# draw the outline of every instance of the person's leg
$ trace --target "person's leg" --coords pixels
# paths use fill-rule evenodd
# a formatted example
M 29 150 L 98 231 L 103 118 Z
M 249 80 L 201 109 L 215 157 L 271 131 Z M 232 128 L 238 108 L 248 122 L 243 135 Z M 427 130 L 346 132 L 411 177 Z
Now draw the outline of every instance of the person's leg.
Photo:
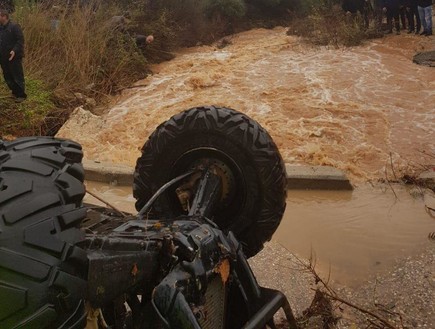
M 423 28 L 423 32 L 421 33 L 426 33 L 427 31 L 427 26 L 425 18 L 425 11 L 423 7 L 418 6 L 418 11 L 421 23 Z
M 406 8 L 403 6 L 401 6 L 399 10 L 400 18 L 402 26 L 402 29 L 405 30 L 406 30 L 407 26 L 406 15 Z M 408 23 L 409 25 L 409 22 Z
M 23 68 L 21 59 L 14 59 L 14 60 L 10 62 L 10 68 L 14 83 L 14 88 L 13 92 L 16 97 L 21 98 L 27 98 L 27 96 L 25 92 L 25 84 Z
M 408 21 L 408 32 L 410 33 L 414 32 L 415 28 L 414 13 L 412 8 L 408 8 L 406 12 Z
M 399 18 L 400 16 L 400 12 L 399 8 L 394 8 L 393 15 L 394 15 L 394 19 L 395 23 L 396 33 L 400 33 L 400 22 Z
M 426 24 L 426 30 L 428 35 L 432 35 L 432 6 L 429 6 L 424 8 Z
M 3 74 L 3 79 L 4 77 L 5 82 L 10 90 L 11 90 L 13 95 L 16 96 L 15 92 L 14 92 L 16 88 L 15 89 L 15 84 L 12 72 L 11 71 L 10 65 L 8 61 L 1 61 L 0 64 Z
M 375 9 L 375 16 L 376 14 L 375 21 L 376 28 L 378 31 L 382 31 L 382 24 L 383 16 L 383 12 L 381 7 L 379 7 Z
M 392 24 L 393 16 L 393 12 L 391 8 L 388 8 L 386 13 L 387 19 L 387 33 L 392 33 Z
M 412 12 L 413 10 L 413 15 L 415 16 L 416 26 L 415 24 L 416 32 L 417 33 L 419 33 L 421 29 L 421 23 L 420 16 L 418 11 L 418 7 L 417 5 L 413 5 L 413 7 L 411 7 Z

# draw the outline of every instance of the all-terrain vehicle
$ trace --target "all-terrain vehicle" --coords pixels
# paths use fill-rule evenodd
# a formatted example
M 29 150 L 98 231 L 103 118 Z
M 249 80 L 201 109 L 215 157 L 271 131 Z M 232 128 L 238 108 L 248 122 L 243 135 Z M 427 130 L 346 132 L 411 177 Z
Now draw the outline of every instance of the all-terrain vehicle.
M 81 204 L 85 193 L 81 146 L 72 141 L 47 137 L 21 138 L 8 142 L 0 140 L 0 328 L 267 328 L 275 328 L 273 316 L 279 309 L 283 309 L 290 327 L 295 328 L 296 324 L 289 303 L 281 292 L 259 286 L 246 260 L 261 250 L 265 241 L 269 240 L 279 224 L 285 209 L 286 183 L 283 161 L 269 134 L 257 123 L 243 114 L 227 108 L 201 107 L 182 112 L 160 125 L 145 144 L 135 169 L 133 190 L 138 215 L 119 214 L 111 209 Z

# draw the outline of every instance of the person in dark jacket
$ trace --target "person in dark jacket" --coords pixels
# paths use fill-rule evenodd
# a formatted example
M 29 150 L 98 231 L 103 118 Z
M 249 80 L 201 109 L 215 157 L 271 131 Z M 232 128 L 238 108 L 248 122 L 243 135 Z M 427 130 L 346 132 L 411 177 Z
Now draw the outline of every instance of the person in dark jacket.
M 6 83 L 11 91 L 17 102 L 21 102 L 26 99 L 24 74 L 23 70 L 22 61 L 24 54 L 24 37 L 20 26 L 10 20 L 8 11 L 0 8 L 0 65 L 3 72 L 4 79 Z
M 399 12 L 400 4 L 400 0 L 383 0 L 383 10 L 386 14 L 387 18 L 388 29 L 387 33 L 392 33 L 392 23 L 393 19 L 394 19 L 396 31 L 396 34 L 400 34 Z
M 418 0 L 417 2 L 418 6 L 418 10 L 421 22 L 423 27 L 423 31 L 420 35 L 425 35 L 427 36 L 432 35 L 432 0 Z
M 408 33 L 412 33 L 419 34 L 420 32 L 421 26 L 421 22 L 418 10 L 417 0 L 405 0 L 405 5 L 407 13 L 408 25 Z

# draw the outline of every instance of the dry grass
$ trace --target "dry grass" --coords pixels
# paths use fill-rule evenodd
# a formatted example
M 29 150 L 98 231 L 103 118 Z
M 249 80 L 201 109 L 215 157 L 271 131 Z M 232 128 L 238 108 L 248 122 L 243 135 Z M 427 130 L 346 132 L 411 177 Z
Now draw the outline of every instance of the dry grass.
M 313 7 L 310 13 L 307 17 L 293 20 L 288 34 L 295 34 L 303 37 L 311 43 L 318 45 L 330 45 L 335 47 L 346 46 L 355 46 L 359 45 L 365 40 L 381 36 L 372 29 L 365 29 L 363 19 L 358 13 L 356 16 L 346 16 L 339 5 L 332 5 L 326 1 L 320 1 Z
M 97 98 L 103 94 L 111 93 L 114 89 L 131 84 L 134 81 L 145 76 L 146 72 L 146 61 L 136 46 L 132 37 L 115 30 L 108 23 L 108 19 L 118 10 L 112 6 L 105 5 L 99 0 L 95 0 L 83 6 L 76 5 L 69 8 L 55 7 L 47 11 L 38 5 L 21 2 L 13 18 L 21 24 L 25 35 L 26 45 L 26 55 L 24 63 L 27 75 L 42 81 L 57 95 L 69 96 L 76 92 L 82 92 Z M 57 28 L 52 27 L 56 20 Z

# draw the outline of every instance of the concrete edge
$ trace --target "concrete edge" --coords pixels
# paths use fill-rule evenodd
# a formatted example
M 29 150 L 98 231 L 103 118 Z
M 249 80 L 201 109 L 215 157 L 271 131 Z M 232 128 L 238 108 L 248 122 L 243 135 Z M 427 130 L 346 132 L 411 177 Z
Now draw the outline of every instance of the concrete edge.
M 307 166 L 286 164 L 287 189 L 307 189 L 330 190 L 352 190 L 353 187 L 345 173 L 338 169 L 328 166 Z M 109 163 L 97 162 L 84 159 L 83 164 L 85 172 L 85 176 L 87 180 L 106 183 L 113 185 L 121 185 L 132 186 L 133 180 L 134 168 L 126 165 Z

